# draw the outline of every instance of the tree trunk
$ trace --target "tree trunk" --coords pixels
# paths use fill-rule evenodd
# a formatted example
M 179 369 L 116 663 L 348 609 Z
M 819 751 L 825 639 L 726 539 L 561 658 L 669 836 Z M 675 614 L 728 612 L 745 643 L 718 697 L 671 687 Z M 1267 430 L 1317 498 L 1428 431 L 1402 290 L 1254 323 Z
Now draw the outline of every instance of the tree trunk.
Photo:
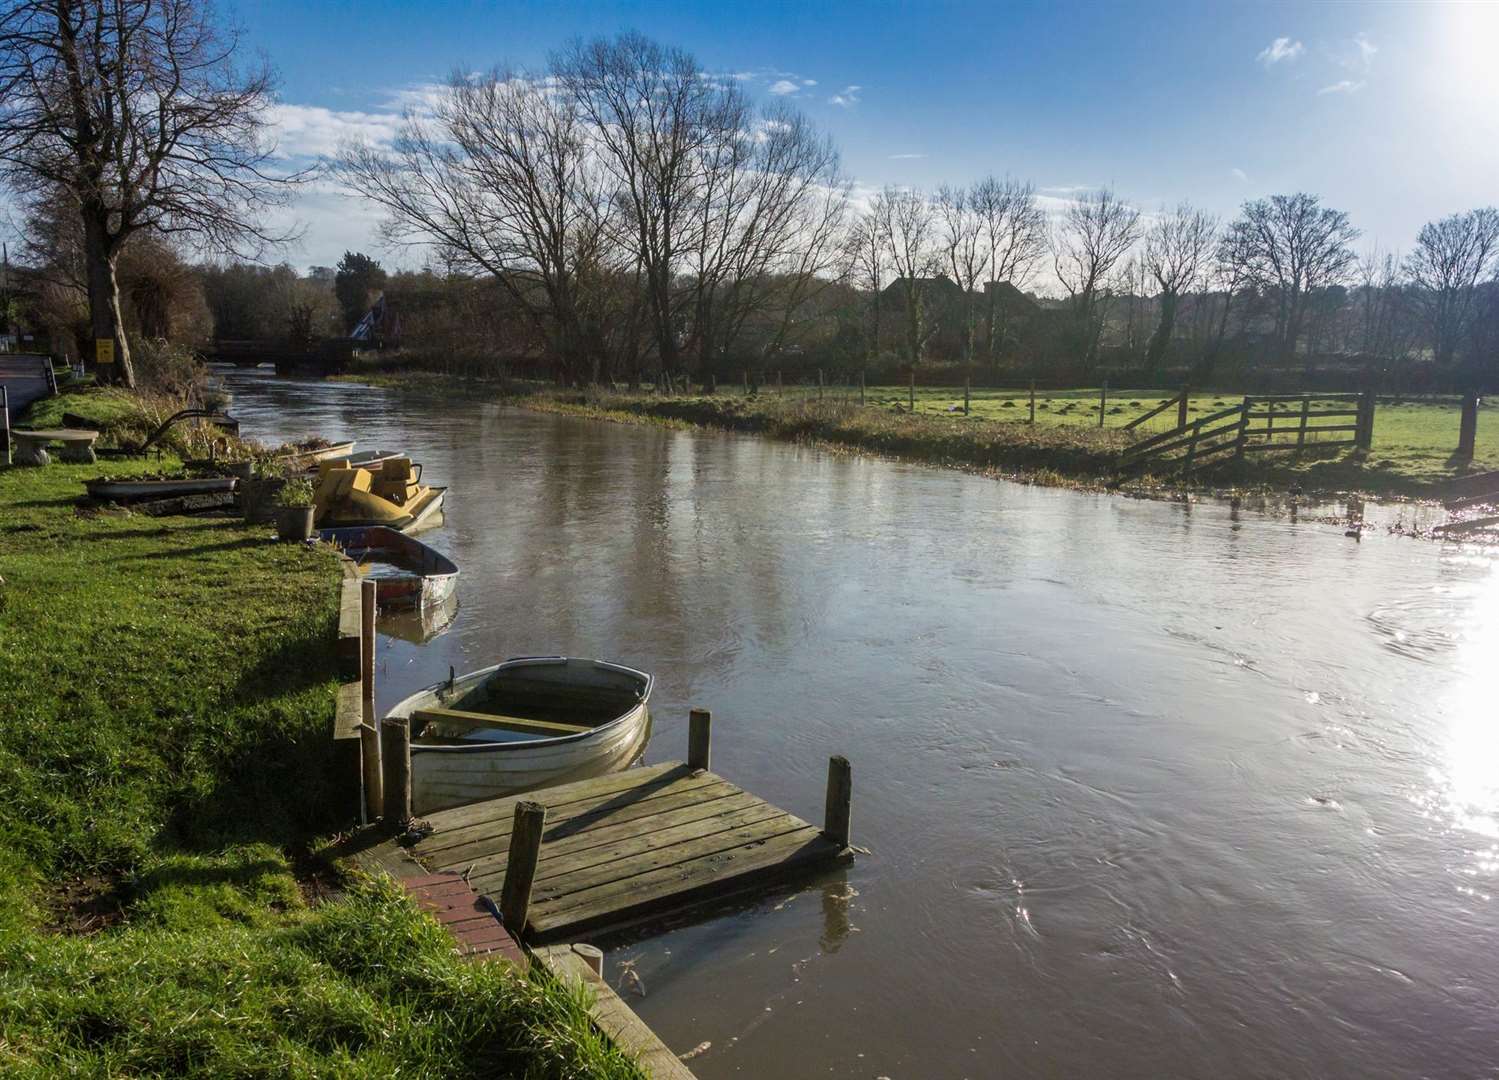
M 1160 297 L 1161 308 L 1159 322 L 1147 347 L 1146 361 L 1148 366 L 1153 368 L 1158 366 L 1164 358 L 1172 340 L 1176 318 L 1178 301 L 1177 294 L 1164 290 Z
M 113 342 L 113 364 L 96 367 L 96 377 L 102 382 L 113 382 L 128 388 L 134 388 L 136 384 L 126 336 L 124 332 L 116 270 L 117 255 L 111 249 L 105 226 L 102 222 L 85 219 L 85 255 L 91 331 L 95 341 L 108 340 Z M 84 353 L 87 357 L 97 347 L 91 343 Z

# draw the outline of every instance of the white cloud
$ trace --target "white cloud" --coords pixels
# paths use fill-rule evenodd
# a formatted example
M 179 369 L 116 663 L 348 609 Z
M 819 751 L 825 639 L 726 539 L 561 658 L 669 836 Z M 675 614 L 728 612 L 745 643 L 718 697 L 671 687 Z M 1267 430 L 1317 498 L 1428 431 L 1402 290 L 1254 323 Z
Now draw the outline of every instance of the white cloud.
M 1322 87 L 1317 92 L 1318 96 L 1333 94 L 1351 94 L 1357 92 L 1367 84 L 1363 81 L 1342 80 L 1336 83 Z
M 854 84 L 846 86 L 839 92 L 828 99 L 829 103 L 838 106 L 848 108 L 858 104 L 861 99 L 862 86 Z
M 801 84 L 805 87 L 815 87 L 819 82 L 815 79 L 803 79 Z
M 331 110 L 323 107 L 281 103 L 271 108 L 270 119 L 277 143 L 277 156 L 285 158 L 326 156 L 336 153 L 342 143 L 349 140 L 360 140 L 379 146 L 389 145 L 395 137 L 401 119 L 397 114 Z
M 795 94 L 800 88 L 797 83 L 789 79 L 782 78 L 776 81 L 768 87 L 770 93 L 777 96 Z
M 922 153 L 901 153 L 897 154 L 889 155 L 889 160 L 903 160 L 924 159 L 929 155 Z
M 1243 183 L 1249 183 L 1249 178 L 1246 172 L 1242 168 L 1235 167 L 1231 169 L 1231 174 L 1234 178 Z
M 1359 59 L 1365 68 L 1370 66 L 1375 55 L 1378 51 L 1378 47 L 1371 41 L 1366 33 L 1360 32 L 1354 36 L 1353 41 L 1358 51 Z
M 1305 50 L 1304 45 L 1299 41 L 1294 41 L 1288 37 L 1278 37 L 1268 46 L 1259 53 L 1257 57 L 1258 62 L 1268 68 L 1284 61 L 1293 61 L 1302 55 Z

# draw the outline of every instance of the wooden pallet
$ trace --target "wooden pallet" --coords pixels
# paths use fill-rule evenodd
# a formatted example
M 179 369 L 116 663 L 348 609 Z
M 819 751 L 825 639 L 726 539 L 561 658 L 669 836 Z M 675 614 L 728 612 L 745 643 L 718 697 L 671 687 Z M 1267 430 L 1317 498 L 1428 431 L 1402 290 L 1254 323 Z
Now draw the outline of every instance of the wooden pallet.
M 519 804 L 540 804 L 547 811 L 524 919 L 523 938 L 532 943 L 561 940 L 592 930 L 611 928 L 756 888 L 850 859 L 851 850 L 819 829 L 741 789 L 708 770 L 671 762 L 507 798 L 495 799 L 429 815 L 433 831 L 402 852 L 428 873 L 455 872 L 480 894 L 500 897 L 510 862 L 511 834 Z

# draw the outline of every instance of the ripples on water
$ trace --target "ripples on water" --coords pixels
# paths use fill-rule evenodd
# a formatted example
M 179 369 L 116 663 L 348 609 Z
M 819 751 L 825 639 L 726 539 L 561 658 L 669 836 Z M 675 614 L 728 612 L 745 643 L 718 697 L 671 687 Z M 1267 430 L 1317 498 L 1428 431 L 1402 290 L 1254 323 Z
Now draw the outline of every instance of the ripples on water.
M 1271 515 L 1213 503 L 1171 504 L 1045 490 L 742 438 L 590 423 L 467 404 L 411 404 L 368 389 L 233 376 L 235 408 L 252 436 L 357 435 L 363 447 L 405 445 L 451 493 L 446 524 L 429 538 L 461 564 L 458 604 L 445 631 L 423 647 L 418 630 L 381 640 L 380 698 L 387 703 L 426 683 L 507 655 L 544 652 L 613 656 L 658 674 L 652 761 L 682 756 L 688 704 L 715 709 L 715 767 L 756 792 L 817 821 L 827 754 L 846 752 L 855 764 L 854 839 L 871 850 L 848 870 L 705 920 L 610 944 L 610 970 L 632 1003 L 678 1051 L 712 1044 L 691 1061 L 699 1076 L 1381 1076 L 1490 1074 L 1499 1037 L 1499 716 L 1494 692 L 1499 643 L 1499 578 L 1489 555 L 1365 531 L 1362 543 L 1343 537 L 1341 507 Z M 1368 507 L 1365 521 L 1392 523 L 1410 512 Z

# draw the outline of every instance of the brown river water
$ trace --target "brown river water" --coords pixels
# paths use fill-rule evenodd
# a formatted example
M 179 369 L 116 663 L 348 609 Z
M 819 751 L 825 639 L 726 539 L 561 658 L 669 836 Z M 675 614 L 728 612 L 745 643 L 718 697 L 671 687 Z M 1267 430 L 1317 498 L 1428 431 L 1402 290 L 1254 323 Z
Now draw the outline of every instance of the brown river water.
M 425 684 L 514 655 L 557 653 L 612 658 L 656 674 L 651 762 L 685 757 L 688 706 L 714 710 L 714 770 L 807 819 L 820 822 L 827 756 L 843 752 L 854 762 L 854 841 L 870 850 L 848 868 L 700 920 L 606 943 L 609 975 L 633 1007 L 678 1053 L 711 1043 L 689 1063 L 701 1077 L 1499 1076 L 1499 567 L 1491 554 L 1370 531 L 1357 543 L 1336 526 L 1203 502 L 1186 505 L 1053 490 L 742 437 L 593 422 L 466 402 L 425 402 L 366 387 L 275 379 L 266 371 L 226 376 L 247 436 L 359 438 L 361 448 L 407 449 L 450 494 L 443 526 L 422 536 L 460 564 L 459 606 L 445 632 L 424 644 L 381 636 L 378 697 L 385 706 Z

